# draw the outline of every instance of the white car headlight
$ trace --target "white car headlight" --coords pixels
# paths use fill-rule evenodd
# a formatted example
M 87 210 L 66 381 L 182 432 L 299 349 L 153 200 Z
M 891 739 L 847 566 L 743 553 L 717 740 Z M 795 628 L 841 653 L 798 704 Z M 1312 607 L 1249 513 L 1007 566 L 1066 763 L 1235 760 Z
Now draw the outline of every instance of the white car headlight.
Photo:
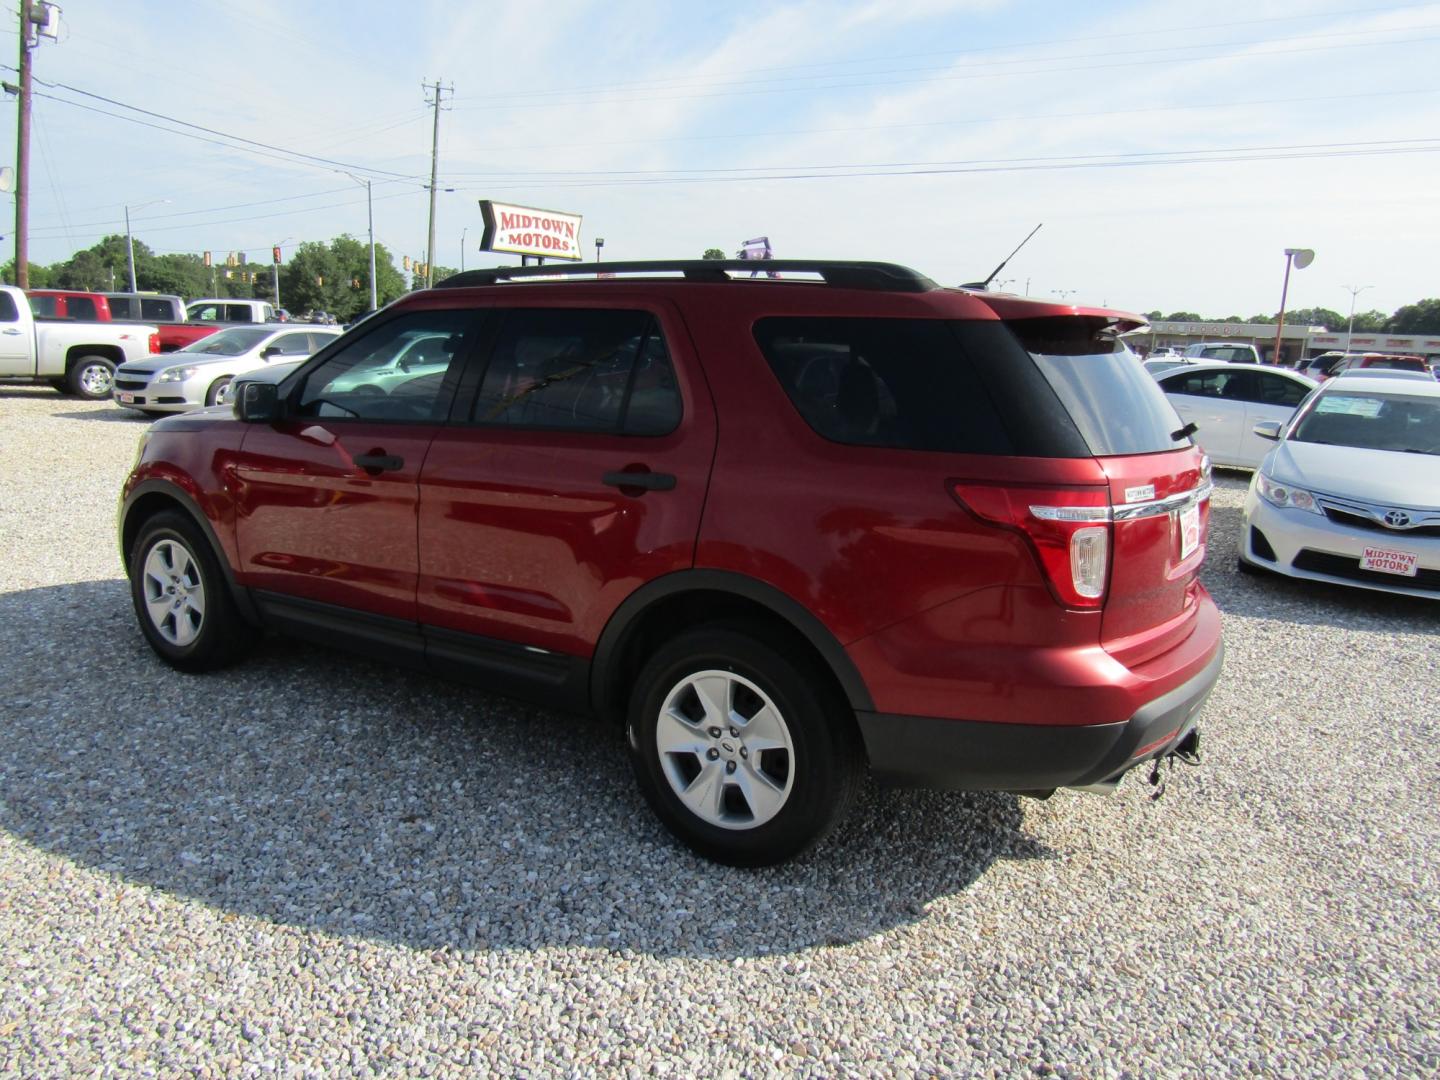
M 1288 484 L 1278 482 L 1261 471 L 1256 473 L 1258 494 L 1269 503 L 1279 508 L 1293 508 L 1323 516 L 1323 511 L 1317 503 L 1313 495 L 1307 491 Z
M 195 365 L 165 369 L 156 379 L 156 383 L 184 381 L 195 375 L 198 369 Z

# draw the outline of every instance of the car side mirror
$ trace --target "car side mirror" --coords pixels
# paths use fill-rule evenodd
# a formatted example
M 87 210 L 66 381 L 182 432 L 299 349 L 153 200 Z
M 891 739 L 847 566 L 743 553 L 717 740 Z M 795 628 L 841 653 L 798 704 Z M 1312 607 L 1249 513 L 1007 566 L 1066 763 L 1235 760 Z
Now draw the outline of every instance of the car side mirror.
M 260 359 L 268 359 L 273 356 L 277 355 L 281 353 L 281 349 L 274 344 L 263 349 L 260 354 Z
M 1282 427 L 1282 423 L 1275 421 L 1265 421 L 1259 423 L 1254 426 L 1253 430 L 1256 435 L 1269 441 L 1279 441 Z
M 252 423 L 268 423 L 280 419 L 280 402 L 278 385 L 273 383 L 251 382 L 241 382 L 234 394 L 234 414 L 240 420 Z

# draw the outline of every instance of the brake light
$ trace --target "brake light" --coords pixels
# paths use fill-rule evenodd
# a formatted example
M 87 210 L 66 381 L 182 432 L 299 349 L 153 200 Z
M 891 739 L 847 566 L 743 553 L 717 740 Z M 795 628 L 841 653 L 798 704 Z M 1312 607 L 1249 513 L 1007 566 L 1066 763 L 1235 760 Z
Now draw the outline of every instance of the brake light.
M 976 483 L 956 483 L 952 491 L 961 504 L 984 521 L 1020 533 L 1029 543 L 1057 600 L 1067 608 L 1094 609 L 1102 606 L 1109 575 L 1109 554 L 1112 524 L 1109 494 L 1105 488 L 1061 488 L 1013 487 Z
M 149 335 L 148 348 L 151 355 L 155 355 L 161 353 L 161 344 L 160 335 L 157 331 Z

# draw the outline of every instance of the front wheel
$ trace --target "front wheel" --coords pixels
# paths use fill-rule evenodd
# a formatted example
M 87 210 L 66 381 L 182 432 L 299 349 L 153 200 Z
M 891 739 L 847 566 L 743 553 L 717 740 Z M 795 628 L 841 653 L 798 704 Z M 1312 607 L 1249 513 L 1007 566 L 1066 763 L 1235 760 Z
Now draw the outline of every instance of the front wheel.
M 228 389 L 231 383 L 231 377 L 226 376 L 216 380 L 208 389 L 205 402 L 207 406 L 213 406 L 228 403 Z
M 627 734 L 632 763 L 642 792 L 667 828 L 696 852 L 716 861 L 738 866 L 762 866 L 782 862 L 808 849 L 830 832 L 853 803 L 863 772 L 863 758 L 852 712 L 823 675 L 752 635 L 730 627 L 702 627 L 679 636 L 658 651 L 640 674 L 629 708 Z
M 67 374 L 67 386 L 72 393 L 87 400 L 102 400 L 110 398 L 113 388 L 115 366 L 110 360 L 99 356 L 87 356 L 74 361 Z
M 214 551 L 196 524 L 180 512 L 170 511 L 157 514 L 143 525 L 132 551 L 129 565 L 132 601 L 143 634 L 156 653 L 174 668 L 193 673 L 222 668 L 240 657 L 254 639 L 254 630 L 237 611 Z

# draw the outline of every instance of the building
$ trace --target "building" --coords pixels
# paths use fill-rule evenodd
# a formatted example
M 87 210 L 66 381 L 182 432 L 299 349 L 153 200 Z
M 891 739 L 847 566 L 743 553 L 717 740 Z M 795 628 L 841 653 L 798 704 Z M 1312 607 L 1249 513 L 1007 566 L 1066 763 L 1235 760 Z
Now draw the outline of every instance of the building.
M 1281 334 L 1281 363 L 1288 364 L 1329 351 L 1400 353 L 1423 356 L 1432 361 L 1440 359 L 1440 335 L 1398 335 L 1359 331 L 1349 336 L 1343 331 L 1286 323 Z M 1181 322 L 1158 320 L 1125 336 L 1132 349 L 1148 354 L 1160 348 L 1170 347 L 1182 352 L 1187 345 L 1203 342 L 1225 341 L 1254 345 L 1264 362 L 1273 362 L 1276 328 L 1273 323 Z

